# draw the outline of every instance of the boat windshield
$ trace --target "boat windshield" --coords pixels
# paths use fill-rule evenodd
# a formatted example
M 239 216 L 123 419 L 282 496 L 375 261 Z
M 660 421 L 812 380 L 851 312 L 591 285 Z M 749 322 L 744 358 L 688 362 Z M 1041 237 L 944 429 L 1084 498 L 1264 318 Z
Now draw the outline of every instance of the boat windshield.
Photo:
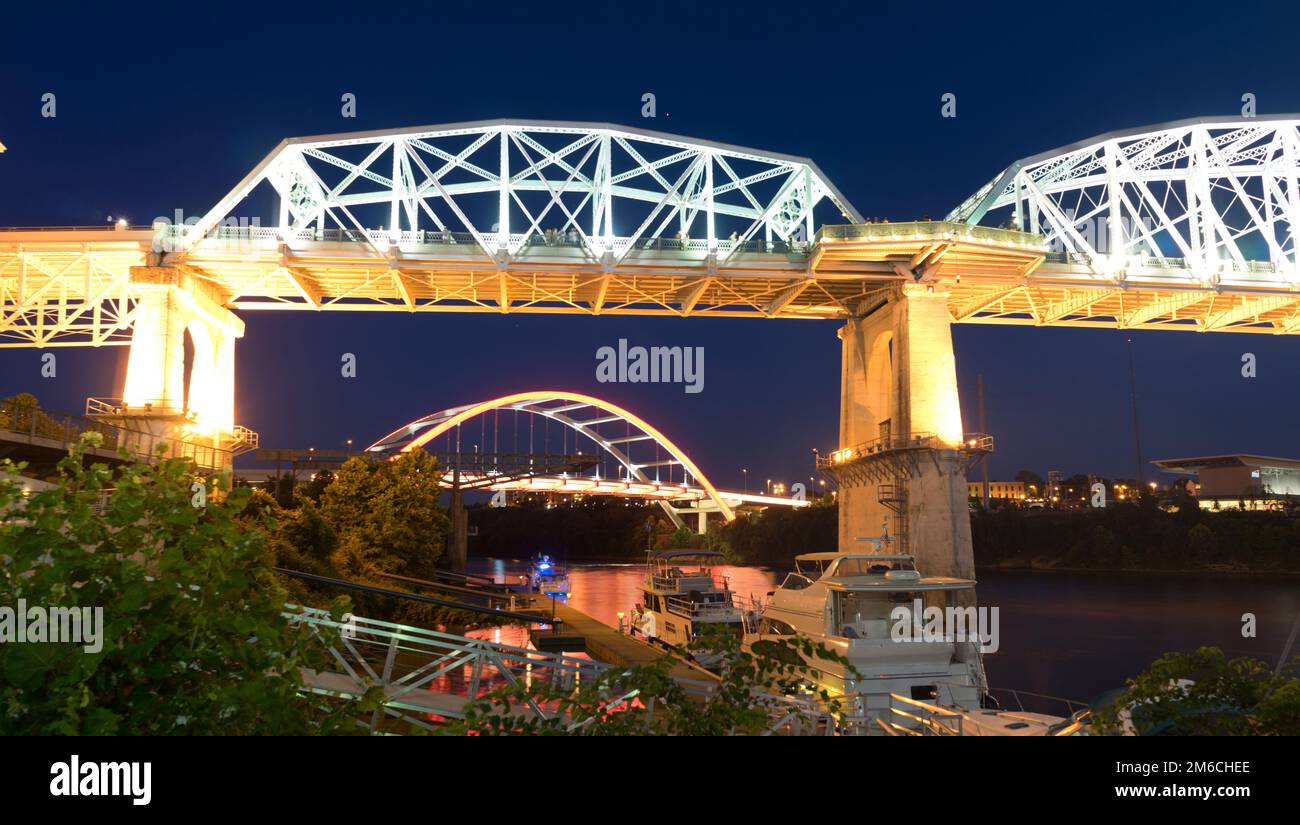
M 850 577 L 874 575 L 882 575 L 891 571 L 911 571 L 916 569 L 914 563 L 908 560 L 892 559 L 874 559 L 866 557 L 852 557 L 840 559 L 833 572 L 836 577 Z
M 836 635 L 851 639 L 889 639 L 892 624 L 891 613 L 896 607 L 905 607 L 910 612 L 919 594 L 911 591 L 884 591 L 866 592 L 849 590 L 833 592 L 833 625 Z
M 820 578 L 828 564 L 835 560 L 815 559 L 796 559 L 796 571 L 804 577 L 814 581 Z

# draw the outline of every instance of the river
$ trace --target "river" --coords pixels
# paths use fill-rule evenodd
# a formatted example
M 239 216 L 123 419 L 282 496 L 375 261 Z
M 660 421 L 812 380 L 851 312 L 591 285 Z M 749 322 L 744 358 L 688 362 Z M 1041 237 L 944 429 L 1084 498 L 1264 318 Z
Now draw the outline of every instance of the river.
M 979 574 L 978 603 L 999 609 L 1000 650 L 985 657 L 990 685 L 1086 701 L 1111 688 L 1118 687 L 1168 650 L 1190 651 L 1205 644 L 1221 647 L 1231 656 L 1255 656 L 1274 666 L 1300 609 L 1300 579 L 1263 576 L 1075 573 L 1018 573 L 989 571 Z M 570 564 L 573 607 L 611 625 L 617 625 L 620 610 L 626 614 L 639 599 L 644 565 Z M 716 570 L 729 578 L 732 589 L 743 597 L 763 597 L 785 573 L 767 568 L 723 566 Z M 500 582 L 514 582 L 529 569 L 527 560 L 470 559 L 471 572 L 490 576 Z M 1257 622 L 1257 637 L 1242 638 L 1242 615 L 1253 612 Z M 520 643 L 526 635 L 506 629 L 494 635 L 502 641 Z

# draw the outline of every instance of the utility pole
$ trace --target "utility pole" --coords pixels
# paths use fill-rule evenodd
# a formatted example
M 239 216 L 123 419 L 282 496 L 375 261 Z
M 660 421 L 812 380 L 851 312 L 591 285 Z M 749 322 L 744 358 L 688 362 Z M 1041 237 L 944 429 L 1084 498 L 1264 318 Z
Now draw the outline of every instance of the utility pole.
M 1136 472 L 1136 480 L 1139 491 L 1145 491 L 1140 433 L 1136 377 L 1131 338 L 1126 338 L 1126 347 L 1130 376 L 1131 401 L 1135 450 Z
M 989 487 L 988 454 L 986 453 L 980 458 L 982 483 L 982 506 L 986 512 L 989 508 Z M 984 389 L 983 377 L 981 372 L 978 376 L 978 399 L 979 431 L 983 434 L 987 434 L 985 418 Z

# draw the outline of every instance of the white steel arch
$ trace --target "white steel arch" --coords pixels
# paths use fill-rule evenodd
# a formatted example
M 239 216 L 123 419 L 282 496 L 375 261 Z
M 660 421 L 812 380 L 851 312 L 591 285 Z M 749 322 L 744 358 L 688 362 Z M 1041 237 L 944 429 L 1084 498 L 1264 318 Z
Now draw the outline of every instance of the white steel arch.
M 279 197 L 274 229 L 282 242 L 312 238 L 327 230 L 349 232 L 384 254 L 414 233 L 467 233 L 486 256 L 504 265 L 535 239 L 557 231 L 589 260 L 612 267 L 647 239 L 693 239 L 724 259 L 751 240 L 811 241 L 819 227 L 814 209 L 827 199 L 844 219 L 861 223 L 861 216 L 809 159 L 610 124 L 527 120 L 492 120 L 286 139 L 177 242 L 175 260 L 225 222 L 238 222 L 232 211 L 265 182 Z
M 495 410 L 511 410 L 540 416 L 557 422 L 590 440 L 619 463 L 630 480 L 645 483 L 657 482 L 659 470 L 680 468 L 684 486 L 692 481 L 702 489 L 728 522 L 735 518 L 734 510 L 682 449 L 642 418 L 619 406 L 593 396 L 565 391 L 540 390 L 516 393 L 477 403 L 450 408 L 415 420 L 378 440 L 365 449 L 375 452 L 410 451 L 422 448 L 434 439 L 473 418 Z M 661 506 L 677 526 L 685 526 L 680 516 L 669 500 L 660 500 Z M 653 470 L 657 475 L 653 479 L 646 470 Z
M 995 213 L 1009 226 L 1044 235 L 1061 263 L 1082 264 L 1099 278 L 1122 282 L 1130 273 L 1165 268 L 1191 286 L 1300 288 L 1296 236 L 1300 215 L 1300 114 L 1243 118 L 1200 118 L 1111 133 L 1015 162 L 949 214 L 948 219 L 973 224 L 992 221 Z

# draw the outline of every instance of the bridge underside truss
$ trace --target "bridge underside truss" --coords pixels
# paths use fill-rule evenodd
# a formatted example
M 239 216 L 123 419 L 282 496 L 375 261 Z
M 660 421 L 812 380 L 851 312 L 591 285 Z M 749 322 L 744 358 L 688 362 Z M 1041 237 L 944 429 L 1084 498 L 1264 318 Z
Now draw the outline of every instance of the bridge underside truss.
M 728 522 L 736 516 L 732 508 L 683 450 L 640 417 L 616 405 L 591 396 L 563 391 L 529 391 L 440 411 L 407 424 L 373 443 L 367 450 L 378 453 L 430 449 L 442 437 L 453 441 L 453 448 L 463 453 L 470 442 L 495 451 L 506 438 L 514 451 L 526 443 L 530 452 L 543 444 L 549 450 L 553 439 L 559 436 L 561 450 L 584 446 L 613 461 L 609 468 L 598 466 L 591 476 L 560 477 L 558 492 L 618 494 L 657 499 L 676 526 L 685 526 L 672 502 L 691 502 L 707 497 Z M 559 424 L 557 436 L 539 433 L 533 424 L 536 419 Z M 484 486 L 493 486 L 487 478 Z
M 130 267 L 147 263 L 137 233 L 118 233 L 103 227 L 78 233 L 78 242 L 54 242 L 44 233 L 0 233 L 0 347 L 96 346 L 129 343 L 138 294 L 130 284 Z

